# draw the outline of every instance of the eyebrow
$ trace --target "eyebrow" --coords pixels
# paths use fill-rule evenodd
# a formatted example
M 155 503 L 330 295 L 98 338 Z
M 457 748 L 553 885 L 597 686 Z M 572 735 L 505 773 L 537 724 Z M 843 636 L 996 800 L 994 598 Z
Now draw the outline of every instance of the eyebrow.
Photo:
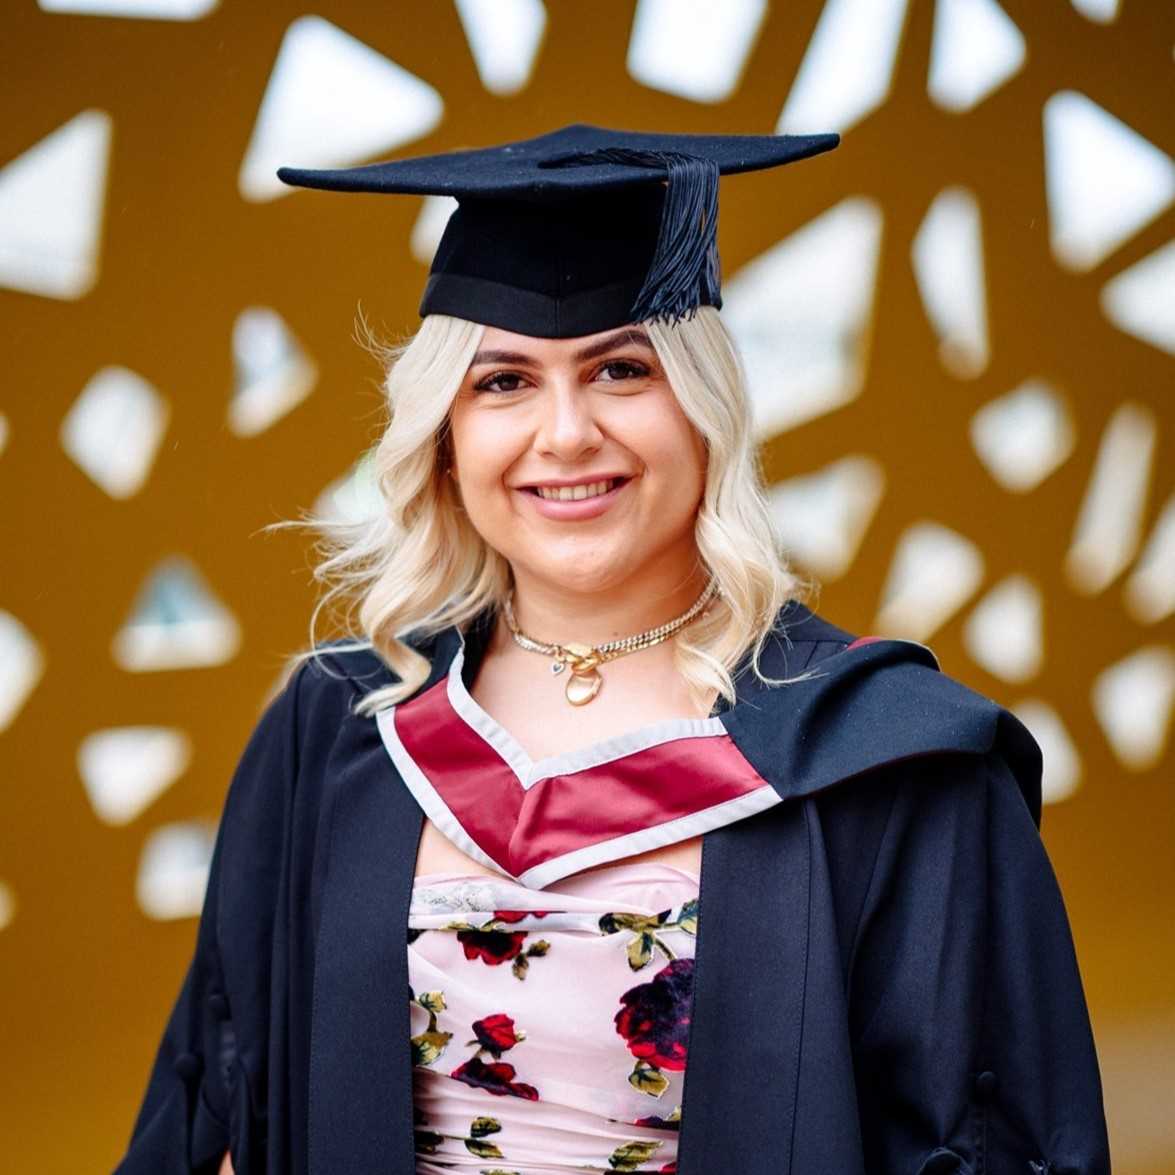
M 648 336 L 643 330 L 627 328 L 616 332 L 576 352 L 573 357 L 574 361 L 581 362 L 601 356 L 625 344 L 629 344 L 644 348 L 650 351 L 654 349 Z M 475 353 L 470 366 L 495 363 L 534 367 L 539 365 L 532 357 L 524 353 L 505 350 L 486 350 Z

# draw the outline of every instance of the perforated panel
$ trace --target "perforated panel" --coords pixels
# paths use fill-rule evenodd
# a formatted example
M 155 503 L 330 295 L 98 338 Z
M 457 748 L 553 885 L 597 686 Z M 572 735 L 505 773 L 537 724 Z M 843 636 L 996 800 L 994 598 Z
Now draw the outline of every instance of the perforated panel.
M 0 298 L 7 364 L 0 399 L 0 505 L 6 530 L 0 592 L 0 1000 L 7 1014 L 0 1100 L 7 1167 L 47 1172 L 109 1169 L 125 1144 L 163 1023 L 190 954 L 212 835 L 231 771 L 288 651 L 303 643 L 312 597 L 305 541 L 257 534 L 262 525 L 309 505 L 360 462 L 333 500 L 341 511 L 371 508 L 360 459 L 379 427 L 378 371 L 352 338 L 358 310 L 385 336 L 411 331 L 429 253 L 447 210 L 412 199 L 291 193 L 271 179 L 279 162 L 316 166 L 519 139 L 574 121 L 685 131 L 843 130 L 841 148 L 813 162 L 723 182 L 721 241 L 730 322 L 746 352 L 777 521 L 798 562 L 824 584 L 817 608 L 845 628 L 929 642 L 947 672 L 1019 711 L 1046 749 L 1045 835 L 1068 900 L 1104 1066 L 1117 1170 L 1129 1175 L 1173 1170 L 1171 1053 L 1175 1043 L 1171 757 L 1175 532 L 1172 389 L 1175 346 L 1175 131 L 1172 126 L 1175 14 L 1169 4 L 966 0 L 798 0 L 785 4 L 336 2 L 312 15 L 288 3 L 53 2 L 0 10 L 5 82 L 0 130 Z

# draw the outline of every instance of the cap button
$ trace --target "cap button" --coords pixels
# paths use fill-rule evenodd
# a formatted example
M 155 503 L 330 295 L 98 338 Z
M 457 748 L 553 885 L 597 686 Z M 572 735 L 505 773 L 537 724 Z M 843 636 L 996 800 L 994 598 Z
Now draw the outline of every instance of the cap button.
M 198 1055 L 191 1053 L 182 1053 L 176 1057 L 173 1065 L 174 1071 L 182 1079 L 186 1081 L 191 1080 L 198 1076 L 202 1069 L 202 1061 Z
M 208 1005 L 209 1009 L 214 1016 L 219 1019 L 227 1019 L 229 1014 L 229 1006 L 226 996 L 220 993 L 214 993 L 208 997 Z
M 994 1097 L 998 1082 L 996 1074 L 990 1071 L 983 1071 L 975 1078 L 974 1090 L 977 1100 L 985 1104 L 990 1102 Z

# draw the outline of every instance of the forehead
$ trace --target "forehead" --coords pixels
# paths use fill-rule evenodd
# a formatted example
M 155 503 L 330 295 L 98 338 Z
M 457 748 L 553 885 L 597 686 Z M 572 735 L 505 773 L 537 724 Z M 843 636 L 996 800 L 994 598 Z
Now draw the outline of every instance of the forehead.
M 581 359 L 591 357 L 622 346 L 637 346 L 652 350 L 652 345 L 644 329 L 638 325 L 631 325 L 582 336 L 567 338 L 551 338 L 522 334 L 491 326 L 486 327 L 473 364 L 484 362 L 503 362 L 507 356 L 526 356 L 538 361 L 558 361 L 562 359 Z

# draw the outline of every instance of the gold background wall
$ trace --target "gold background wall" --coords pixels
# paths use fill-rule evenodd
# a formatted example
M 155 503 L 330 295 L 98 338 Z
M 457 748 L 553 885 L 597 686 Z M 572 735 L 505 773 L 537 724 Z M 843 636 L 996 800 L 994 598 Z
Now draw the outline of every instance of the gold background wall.
M 409 248 L 420 200 L 266 191 L 240 178 L 270 103 L 271 127 L 332 106 L 331 84 L 303 71 L 284 111 L 273 79 L 302 5 L 223 0 L 170 20 L 64 12 L 9 2 L 0 11 L 0 297 L 5 357 L 0 406 L 0 681 L 8 694 L 0 729 L 0 1124 L 6 1170 L 70 1173 L 111 1169 L 125 1146 L 160 1034 L 193 946 L 201 861 L 233 768 L 287 653 L 303 643 L 313 595 L 306 538 L 259 528 L 311 506 L 377 437 L 380 371 L 353 338 L 358 309 L 384 337 L 411 331 L 426 266 Z M 822 582 L 819 611 L 855 633 L 911 634 L 931 645 L 946 671 L 1062 735 L 1048 745 L 1057 798 L 1044 809 L 1044 835 L 1069 907 L 1103 1068 L 1116 1172 L 1132 1175 L 1175 1171 L 1175 953 L 1170 750 L 1173 408 L 1170 157 L 1175 147 L 1175 7 L 1157 0 L 1079 5 L 1053 0 L 882 3 L 899 14 L 887 86 L 845 123 L 841 148 L 800 166 L 724 181 L 720 248 L 732 291 L 750 262 L 849 199 L 874 231 L 840 278 L 865 283 L 862 311 L 832 341 L 842 365 L 817 409 L 764 432 L 764 457 L 781 516 L 844 492 L 848 548 L 837 556 L 795 535 L 796 559 Z M 546 18 L 532 51 L 505 50 L 527 78 L 501 82 L 471 29 L 474 6 L 333 0 L 316 15 L 433 88 L 444 102 L 436 124 L 397 147 L 358 153 L 350 162 L 525 138 L 573 121 L 694 132 L 773 132 L 823 26 L 870 5 L 794 0 L 758 12 L 727 87 L 692 96 L 632 75 L 626 63 L 635 27 L 633 2 L 499 4 Z M 1151 145 L 1152 201 L 1111 244 L 1086 256 L 1056 239 L 1062 210 L 1048 189 L 1046 108 L 1082 121 L 1078 93 Z M 975 414 L 1028 381 L 1045 381 L 1070 437 L 1035 484 L 1011 489 L 979 455 Z M 934 100 L 928 89 L 939 29 L 969 9 L 1020 30 L 1023 59 L 980 98 Z M 56 245 L 37 238 L 78 190 L 36 153 L 68 124 L 95 153 L 92 266 L 35 289 Z M 982 313 L 949 305 L 958 281 L 941 279 L 937 320 L 925 269 L 957 226 L 979 225 Z M 115 364 L 155 389 L 103 414 L 71 420 L 93 443 L 89 470 L 62 430 L 92 379 Z M 1154 257 L 1168 266 L 1144 291 L 1145 331 L 1114 320 L 1113 280 Z M 983 617 L 1029 617 L 1028 654 L 1009 666 Z M 1130 169 L 1107 147 L 1104 182 Z M 1022 420 L 1000 443 L 1016 447 L 1033 429 Z M 156 410 L 154 442 L 130 441 Z M 277 163 L 325 165 L 291 148 Z M 160 728 L 156 743 L 133 742 L 137 727 Z M 710 6 L 736 20 L 757 5 Z M 265 409 L 275 382 L 287 410 Z M 780 338 L 806 329 L 781 317 Z

